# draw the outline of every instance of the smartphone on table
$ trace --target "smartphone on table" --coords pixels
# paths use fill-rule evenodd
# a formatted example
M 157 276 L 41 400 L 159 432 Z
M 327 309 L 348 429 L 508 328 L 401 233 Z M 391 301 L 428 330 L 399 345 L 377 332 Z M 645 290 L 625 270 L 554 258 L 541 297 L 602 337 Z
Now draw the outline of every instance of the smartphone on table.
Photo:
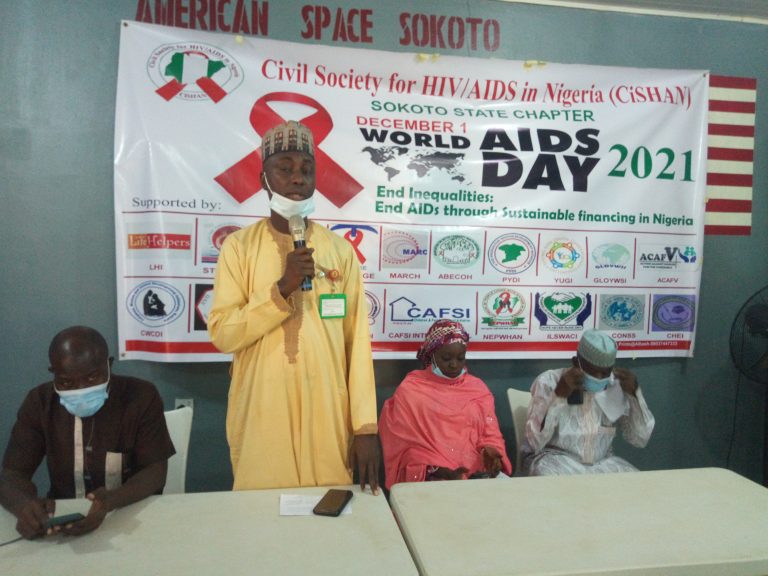
M 53 517 L 48 520 L 45 525 L 46 530 L 58 526 L 62 526 L 74 523 L 81 520 L 85 518 L 84 514 L 77 513 L 73 513 Z
M 354 495 L 351 490 L 333 489 L 329 489 L 314 508 L 313 513 L 317 515 L 338 517 Z

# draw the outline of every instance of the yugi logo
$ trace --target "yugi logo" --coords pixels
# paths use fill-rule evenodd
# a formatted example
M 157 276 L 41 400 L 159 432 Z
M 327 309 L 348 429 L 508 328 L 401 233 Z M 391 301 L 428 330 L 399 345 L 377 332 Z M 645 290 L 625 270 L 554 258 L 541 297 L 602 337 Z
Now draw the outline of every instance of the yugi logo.
M 152 81 L 158 87 L 156 93 L 167 101 L 177 97 L 190 101 L 212 100 L 216 104 L 243 83 L 243 68 L 232 56 L 217 47 L 198 42 L 185 42 L 187 43 L 166 44 L 155 49 L 148 59 L 147 70 Z
M 355 251 L 357 257 L 360 264 L 365 264 L 366 258 L 359 248 L 364 238 L 364 231 L 368 231 L 378 235 L 378 231 L 373 227 L 368 225 L 346 224 L 337 224 L 329 228 L 333 231 L 347 230 L 343 236 L 352 246 Z
M 524 315 L 526 307 L 526 302 L 524 296 L 516 291 L 505 288 L 501 288 L 492 291 L 486 294 L 482 303 L 483 309 L 486 315 L 482 319 L 482 323 L 490 327 L 517 327 L 525 323 L 525 319 Z
M 556 239 L 550 243 L 544 251 L 542 255 L 543 262 L 553 271 L 567 273 L 574 272 L 579 266 L 583 260 L 581 248 L 576 243 L 569 239 Z
M 437 241 L 433 249 L 434 259 L 447 268 L 458 269 L 470 267 L 478 261 L 481 253 L 479 244 L 475 240 L 470 237 L 462 235 L 449 235 Z
M 537 293 L 535 297 L 535 315 L 539 322 L 542 329 L 560 329 L 564 328 L 577 329 L 582 329 L 585 321 L 592 313 L 592 301 L 591 294 L 587 293 L 563 292 L 555 292 L 553 293 Z

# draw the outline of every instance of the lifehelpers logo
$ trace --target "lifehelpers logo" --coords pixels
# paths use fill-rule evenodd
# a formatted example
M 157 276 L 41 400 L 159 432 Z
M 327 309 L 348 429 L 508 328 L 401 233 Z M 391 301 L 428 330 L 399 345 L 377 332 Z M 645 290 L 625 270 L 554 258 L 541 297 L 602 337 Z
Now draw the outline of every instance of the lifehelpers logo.
M 177 98 L 188 101 L 199 101 L 210 100 L 217 103 L 242 84 L 244 75 L 242 66 L 230 55 L 218 47 L 198 42 L 187 42 L 162 45 L 153 51 L 147 62 L 147 71 L 153 83 L 157 86 L 156 93 L 167 101 Z

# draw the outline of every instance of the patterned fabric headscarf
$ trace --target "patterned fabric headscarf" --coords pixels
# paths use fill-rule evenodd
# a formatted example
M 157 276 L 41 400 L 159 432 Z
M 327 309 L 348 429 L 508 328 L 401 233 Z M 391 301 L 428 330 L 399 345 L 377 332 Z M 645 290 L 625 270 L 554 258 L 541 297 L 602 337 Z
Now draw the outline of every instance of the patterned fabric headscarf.
M 421 346 L 417 353 L 417 358 L 427 367 L 431 365 L 434 352 L 443 346 L 457 342 L 461 342 L 466 345 L 469 340 L 469 335 L 463 327 L 461 323 L 448 320 L 439 320 L 432 324 L 428 331 L 424 342 Z

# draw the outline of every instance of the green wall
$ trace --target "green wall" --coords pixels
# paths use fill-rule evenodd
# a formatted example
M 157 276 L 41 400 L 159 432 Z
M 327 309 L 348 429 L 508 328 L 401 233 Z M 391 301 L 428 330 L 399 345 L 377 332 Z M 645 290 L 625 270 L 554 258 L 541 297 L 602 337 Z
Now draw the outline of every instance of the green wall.
M 17 409 L 29 388 L 48 379 L 47 346 L 54 332 L 73 323 L 95 326 L 116 348 L 115 260 L 112 175 L 115 96 L 120 19 L 135 19 L 140 0 L 0 0 L 0 236 L 2 240 L 0 374 L 0 445 L 5 446 Z M 494 18 L 501 23 L 501 44 L 494 53 L 444 50 L 440 52 L 481 57 L 640 67 L 706 69 L 716 74 L 758 78 L 758 105 L 752 236 L 748 237 L 706 236 L 696 351 L 694 359 L 645 359 L 623 363 L 637 373 L 657 422 L 655 434 L 646 450 L 635 450 L 619 443 L 616 451 L 643 469 L 726 466 L 757 481 L 762 481 L 764 387 L 739 378 L 729 359 L 728 340 L 731 321 L 746 298 L 768 282 L 766 189 L 768 185 L 766 162 L 768 118 L 762 93 L 768 85 L 768 27 L 751 24 L 600 12 L 480 0 L 326 2 L 318 0 L 312 5 L 372 9 L 372 43 L 358 46 L 397 51 L 436 52 L 430 48 L 400 47 L 401 29 L 397 15 L 403 12 Z M 227 364 L 168 364 L 115 361 L 115 371 L 149 379 L 157 385 L 169 409 L 177 397 L 196 399 L 187 483 L 188 491 L 228 490 L 231 480 L 224 428 L 228 382 Z M 511 449 L 513 436 L 505 392 L 507 386 L 526 390 L 537 373 L 560 363 L 541 361 L 472 361 L 471 370 L 485 380 L 496 396 L 497 412 Z M 301 0 L 272 0 L 269 4 L 269 38 L 302 42 Z M 416 361 L 377 361 L 375 366 L 380 405 Z M 727 459 L 732 434 L 734 438 L 729 463 Z

